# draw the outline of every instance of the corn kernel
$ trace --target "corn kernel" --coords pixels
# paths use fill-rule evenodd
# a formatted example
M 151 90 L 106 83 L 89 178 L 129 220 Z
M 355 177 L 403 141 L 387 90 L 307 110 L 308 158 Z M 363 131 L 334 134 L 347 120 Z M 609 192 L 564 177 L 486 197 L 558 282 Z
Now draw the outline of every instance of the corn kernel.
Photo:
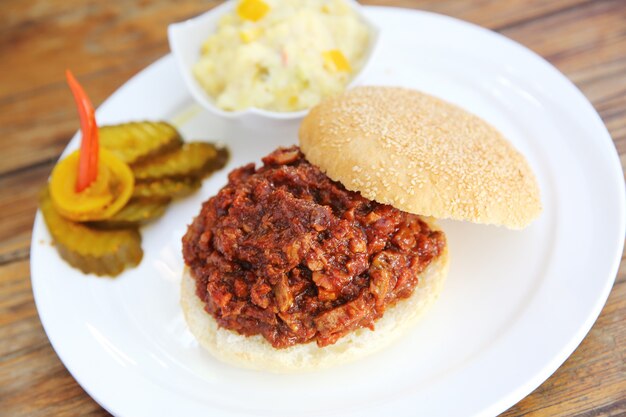
M 270 7 L 262 0 L 242 0 L 239 4 L 237 8 L 237 12 L 238 16 L 245 20 L 248 20 L 256 22 L 265 16 L 270 9 Z
M 343 72 L 349 72 L 352 70 L 349 62 L 341 51 L 336 49 L 323 52 L 324 61 L 326 68 L 332 71 Z
M 251 28 L 246 30 L 241 30 L 239 33 L 241 39 L 244 43 L 248 43 L 252 42 L 256 40 L 261 36 L 263 32 L 262 28 L 256 27 L 255 28 Z

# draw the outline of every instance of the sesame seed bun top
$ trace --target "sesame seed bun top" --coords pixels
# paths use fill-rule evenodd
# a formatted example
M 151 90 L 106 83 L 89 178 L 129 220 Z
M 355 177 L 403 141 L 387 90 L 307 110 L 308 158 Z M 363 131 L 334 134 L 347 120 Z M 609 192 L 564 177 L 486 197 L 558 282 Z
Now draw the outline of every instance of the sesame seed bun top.
M 322 169 L 331 179 L 341 182 L 347 189 L 360 192 L 364 197 L 414 214 L 506 226 L 513 229 L 524 228 L 541 213 L 540 192 L 535 178 L 525 158 L 493 127 L 481 119 L 445 101 L 417 91 L 402 88 L 380 87 L 360 87 L 326 100 L 312 109 L 300 127 L 300 147 L 308 160 Z

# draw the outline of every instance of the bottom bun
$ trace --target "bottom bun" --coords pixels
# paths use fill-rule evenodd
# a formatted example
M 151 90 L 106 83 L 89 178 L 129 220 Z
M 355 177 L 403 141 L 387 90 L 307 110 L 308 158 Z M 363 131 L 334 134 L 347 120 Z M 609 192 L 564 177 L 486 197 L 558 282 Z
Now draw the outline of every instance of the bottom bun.
M 195 292 L 195 281 L 186 266 L 183 276 L 181 290 L 181 303 L 186 321 L 192 333 L 203 347 L 218 359 L 241 367 L 276 372 L 299 372 L 316 370 L 354 361 L 376 352 L 389 345 L 414 324 L 416 320 L 438 297 L 443 285 L 448 268 L 447 247 L 442 254 L 420 275 L 419 282 L 412 296 L 387 309 L 382 317 L 375 322 L 375 331 L 364 328 L 358 329 L 341 338 L 334 344 L 321 348 L 314 342 L 297 345 L 282 349 L 276 349 L 260 335 L 246 337 L 228 329 L 219 328 L 213 317 L 204 310 L 204 305 Z

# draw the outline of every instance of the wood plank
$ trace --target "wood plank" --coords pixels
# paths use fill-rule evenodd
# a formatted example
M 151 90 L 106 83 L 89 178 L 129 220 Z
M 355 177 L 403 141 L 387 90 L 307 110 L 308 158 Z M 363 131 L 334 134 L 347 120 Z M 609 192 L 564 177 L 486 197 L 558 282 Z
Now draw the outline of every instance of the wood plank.
M 174 8 L 169 2 L 143 1 L 111 1 L 107 2 L 74 0 L 61 3 L 52 3 L 45 0 L 3 2 L 3 9 L 8 16 L 24 16 L 6 20 L 8 25 L 0 35 L 0 49 L 11 49 L 11 54 L 5 54 L 0 62 L 0 73 L 9 74 L 19 67 L 19 76 L 0 85 L 0 100 L 38 89 L 46 85 L 64 82 L 64 70 L 69 67 L 79 76 L 127 65 L 139 57 L 150 62 L 168 52 L 166 29 L 168 24 L 199 13 L 216 5 L 220 1 L 196 2 L 177 2 Z M 42 62 L 46 64 L 45 72 L 41 67 Z
M 38 193 L 47 180 L 47 178 L 53 167 L 53 162 L 38 166 L 34 169 L 21 171 L 15 175 L 0 177 L 0 212 L 3 220 L 0 224 L 0 265 L 14 261 L 28 259 L 32 225 L 37 208 L 37 199 Z

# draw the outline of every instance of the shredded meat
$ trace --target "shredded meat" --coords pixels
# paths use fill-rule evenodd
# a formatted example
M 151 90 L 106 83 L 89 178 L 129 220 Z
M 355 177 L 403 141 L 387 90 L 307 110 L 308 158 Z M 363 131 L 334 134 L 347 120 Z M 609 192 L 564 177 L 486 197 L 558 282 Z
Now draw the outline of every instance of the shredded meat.
M 331 180 L 320 169 L 307 162 L 297 147 L 277 150 L 263 159 L 264 165 L 256 171 L 253 163 L 230 172 L 228 184 L 204 204 L 183 238 L 183 256 L 196 281 L 196 292 L 220 326 L 245 335 L 261 335 L 277 348 L 315 341 L 320 347 L 332 344 L 345 334 L 360 327 L 374 328 L 375 320 L 381 317 L 386 309 L 400 299 L 409 297 L 418 283 L 418 276 L 432 260 L 440 255 L 445 245 L 444 233 L 431 230 L 420 217 L 371 201 Z

